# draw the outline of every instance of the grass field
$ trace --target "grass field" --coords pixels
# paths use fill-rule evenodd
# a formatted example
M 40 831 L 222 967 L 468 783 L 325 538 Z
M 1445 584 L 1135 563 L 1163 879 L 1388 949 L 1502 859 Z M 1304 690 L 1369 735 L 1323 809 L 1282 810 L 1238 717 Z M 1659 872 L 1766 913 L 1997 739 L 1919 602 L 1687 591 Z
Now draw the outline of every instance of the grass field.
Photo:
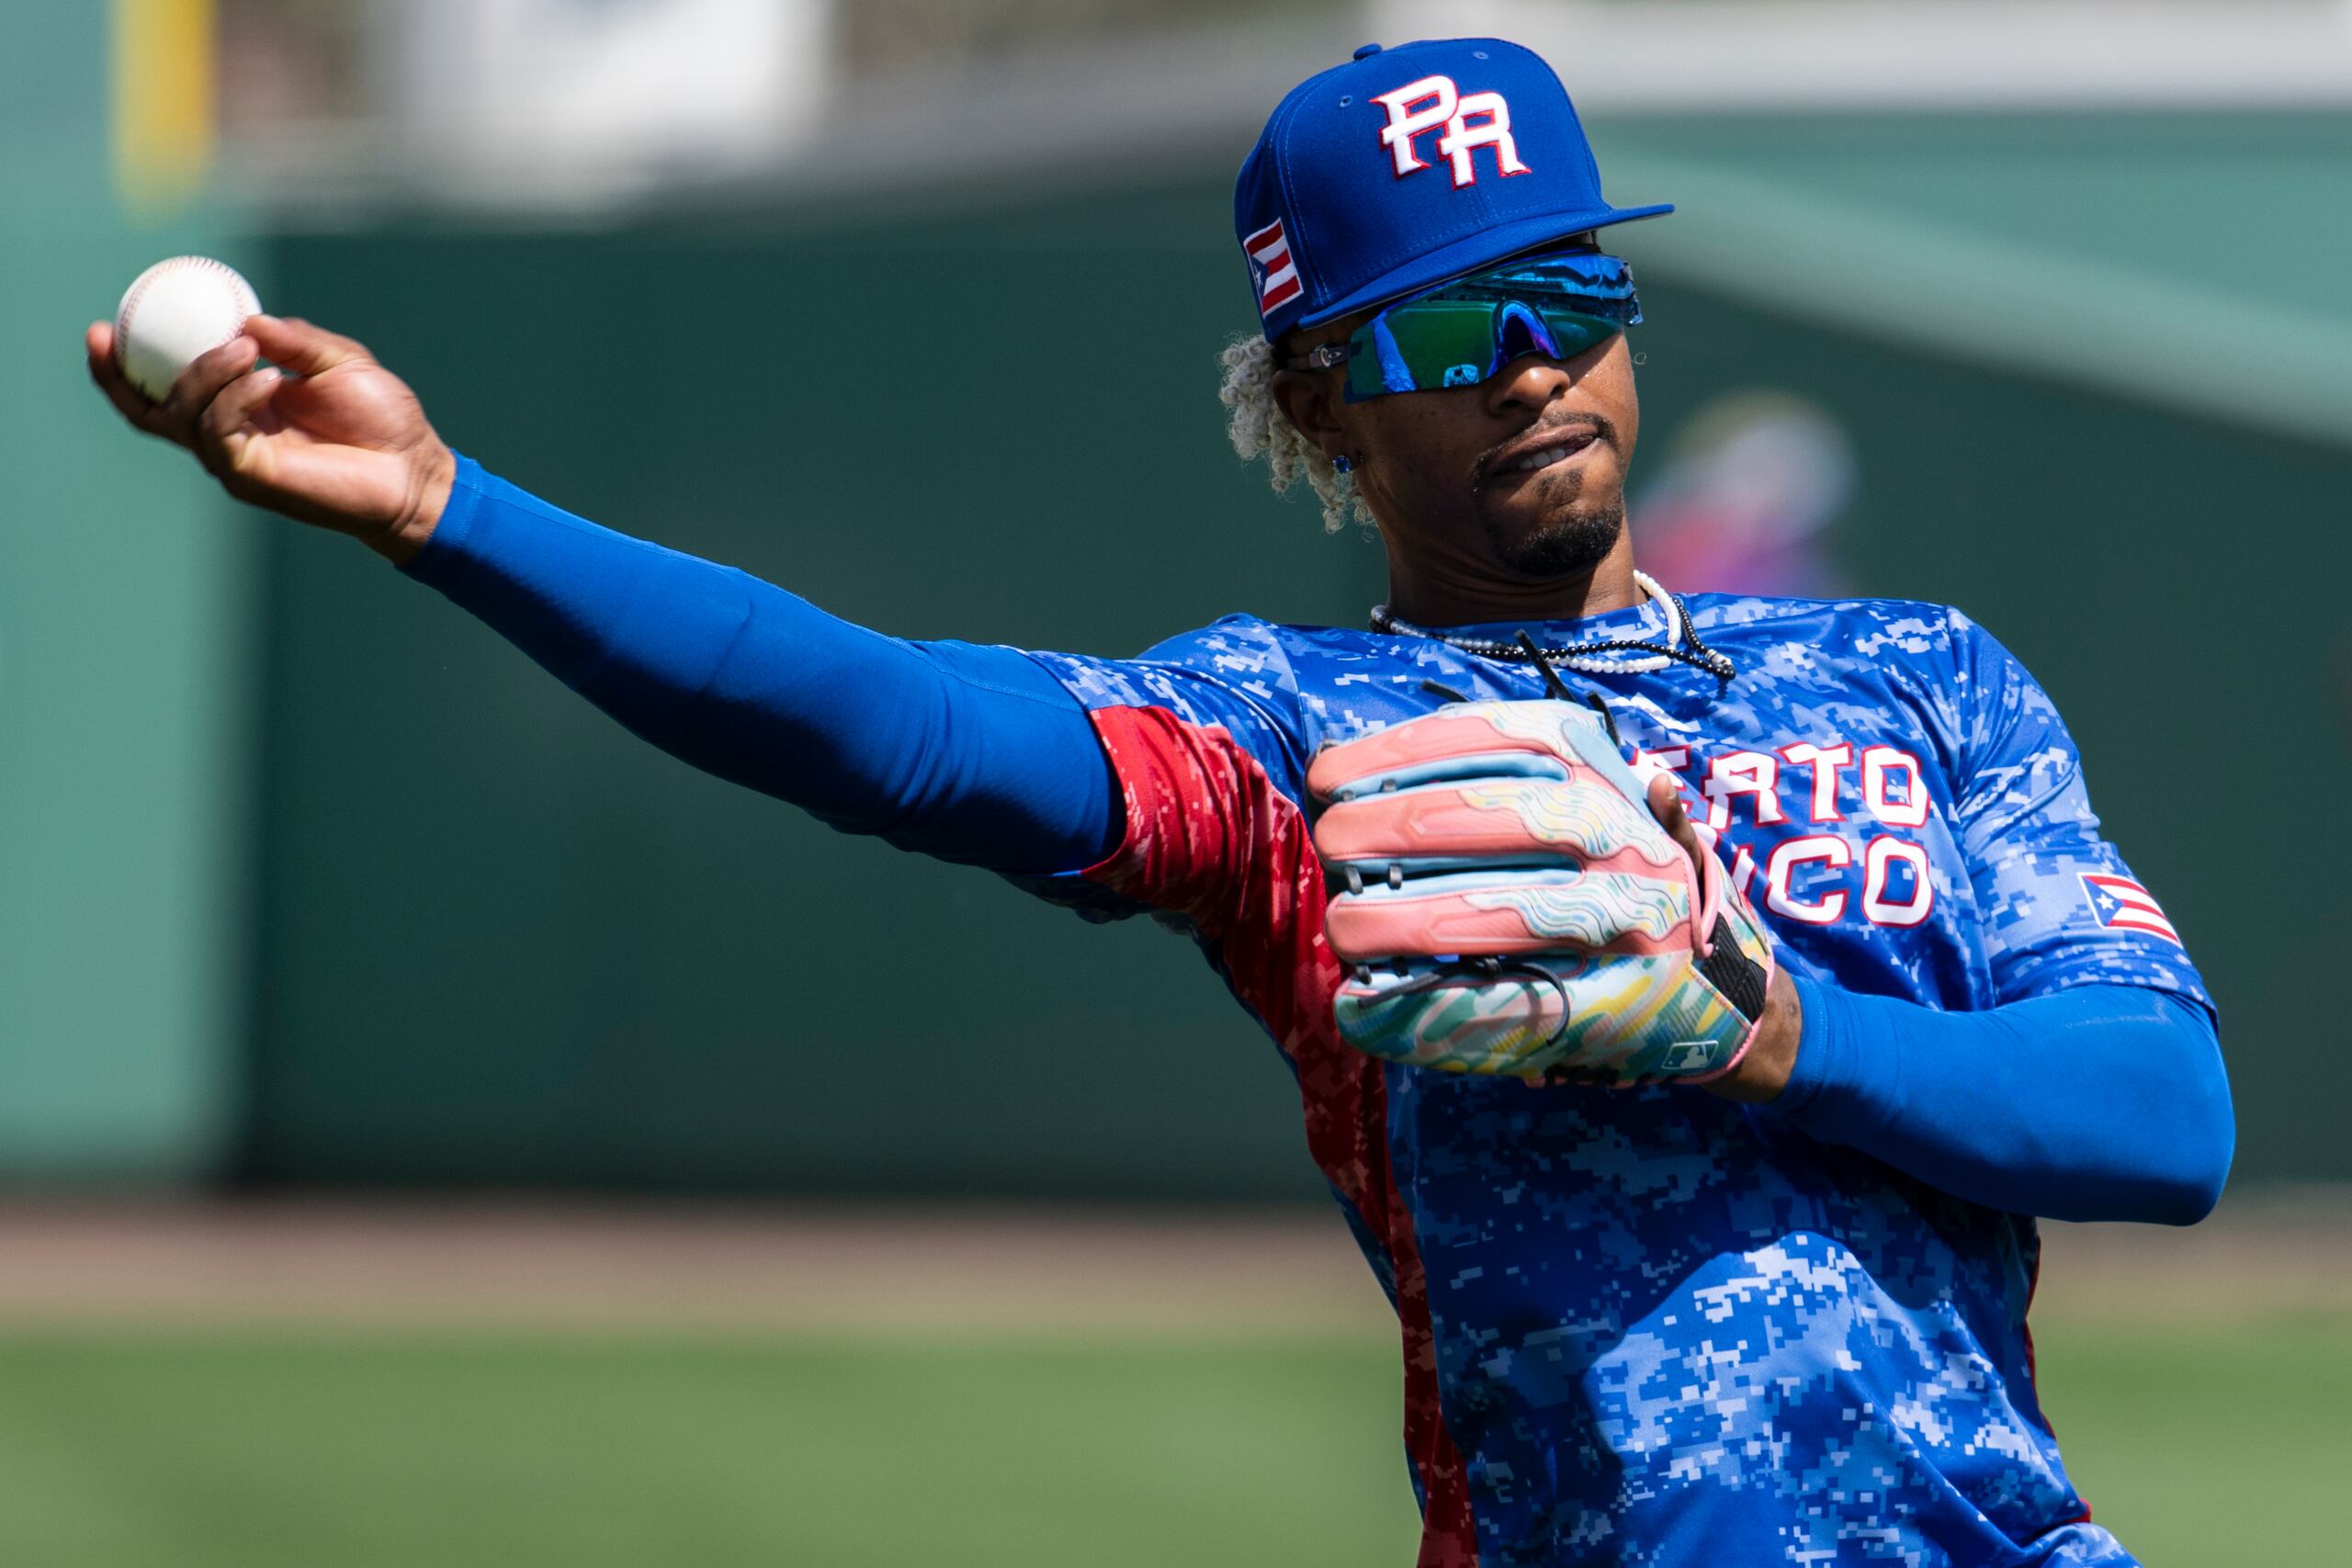
M 720 1324 L 559 1326 L 355 1319 L 340 1329 L 213 1320 L 193 1325 L 50 1318 L 0 1328 L 0 1562 L 62 1568 L 439 1568 L 671 1564 L 996 1565 L 1261 1563 L 1287 1568 L 1409 1562 L 1413 1523 L 1398 1451 L 1395 1350 L 1357 1317 L 1319 1337 L 1285 1323 L 1265 1331 L 1106 1339 L 1095 1334 L 813 1323 L 759 1330 Z M 2216 1314 L 2173 1311 L 2109 1322 L 2068 1311 L 2041 1331 L 2046 1403 L 2097 1514 L 2158 1568 L 2340 1563 L 2333 1495 L 2352 1448 L 2352 1314 Z
M 2342 1564 L 2347 1558 L 2336 1493 L 2352 1453 L 2352 1319 L 2235 1325 L 2217 1332 L 2155 1334 L 2078 1325 L 2041 1337 L 2044 1401 L 2076 1483 L 2102 1520 L 2154 1568 L 2214 1568 L 2248 1563 L 2278 1568 Z

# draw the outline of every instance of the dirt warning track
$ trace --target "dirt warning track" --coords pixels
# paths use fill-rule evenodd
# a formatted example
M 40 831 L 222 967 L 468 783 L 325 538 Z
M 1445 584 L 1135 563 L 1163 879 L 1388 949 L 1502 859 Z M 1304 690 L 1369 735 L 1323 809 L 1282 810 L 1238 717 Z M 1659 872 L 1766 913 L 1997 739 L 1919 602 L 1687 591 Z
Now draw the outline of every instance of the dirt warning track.
M 919 1334 L 930 1337 L 1302 1337 L 1387 1339 L 1396 1332 L 1385 1302 L 1336 1215 L 1320 1210 L 1134 1211 L 406 1201 L 274 1200 L 228 1202 L 21 1202 L 0 1204 L 0 1329 L 295 1326 L 362 1330 L 471 1328 Z M 2235 1200 L 2198 1228 L 2048 1224 L 2036 1322 L 2130 1325 L 2352 1314 L 2352 1193 L 2281 1191 Z

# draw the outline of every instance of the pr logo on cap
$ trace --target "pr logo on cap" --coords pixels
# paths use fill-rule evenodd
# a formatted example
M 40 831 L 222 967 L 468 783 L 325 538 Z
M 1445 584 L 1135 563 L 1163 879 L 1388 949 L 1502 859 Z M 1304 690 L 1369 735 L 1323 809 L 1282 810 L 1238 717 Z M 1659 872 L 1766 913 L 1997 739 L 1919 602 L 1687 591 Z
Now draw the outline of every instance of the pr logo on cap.
M 1509 107 L 1500 92 L 1482 91 L 1462 96 L 1452 78 L 1433 74 L 1373 98 L 1387 109 L 1389 119 L 1379 138 L 1393 152 L 1396 174 L 1399 178 L 1430 166 L 1418 156 L 1414 139 L 1442 126 L 1444 133 L 1436 142 L 1436 153 L 1451 162 L 1453 186 L 1459 188 L 1476 184 L 1472 150 L 1483 146 L 1494 147 L 1498 172 L 1504 177 L 1531 172 L 1520 159 L 1511 132 Z

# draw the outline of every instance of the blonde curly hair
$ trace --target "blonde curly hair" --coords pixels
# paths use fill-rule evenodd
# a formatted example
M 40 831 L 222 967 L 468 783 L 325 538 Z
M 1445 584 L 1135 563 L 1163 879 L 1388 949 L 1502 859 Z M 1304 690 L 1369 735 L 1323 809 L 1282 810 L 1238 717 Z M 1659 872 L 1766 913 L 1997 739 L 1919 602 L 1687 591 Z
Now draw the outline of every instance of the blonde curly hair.
M 1272 348 L 1261 335 L 1238 337 L 1219 354 L 1224 375 L 1218 397 L 1228 412 L 1227 432 L 1233 446 L 1243 461 L 1265 457 L 1272 490 L 1285 493 L 1303 477 L 1321 502 L 1325 531 L 1338 533 L 1352 521 L 1370 527 L 1374 518 L 1358 492 L 1352 475 L 1337 470 L 1330 458 L 1296 429 L 1282 412 L 1271 391 L 1275 367 Z

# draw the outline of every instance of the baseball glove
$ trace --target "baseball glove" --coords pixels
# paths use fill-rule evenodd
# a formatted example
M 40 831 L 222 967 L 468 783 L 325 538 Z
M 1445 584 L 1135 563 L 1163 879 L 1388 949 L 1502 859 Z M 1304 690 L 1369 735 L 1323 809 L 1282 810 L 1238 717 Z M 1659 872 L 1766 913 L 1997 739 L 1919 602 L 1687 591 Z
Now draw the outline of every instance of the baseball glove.
M 1351 1046 L 1378 1056 L 1450 1071 L 1620 1084 L 1668 1078 L 1699 1081 L 1729 1072 L 1748 1046 L 1762 1011 L 1773 962 L 1769 937 L 1713 853 L 1688 854 L 1648 810 L 1644 784 L 1622 757 L 1599 714 L 1557 700 L 1460 704 L 1321 750 L 1311 761 L 1306 784 L 1320 810 L 1313 836 L 1332 886 L 1326 937 L 1346 971 L 1335 1008 L 1340 1032 Z

